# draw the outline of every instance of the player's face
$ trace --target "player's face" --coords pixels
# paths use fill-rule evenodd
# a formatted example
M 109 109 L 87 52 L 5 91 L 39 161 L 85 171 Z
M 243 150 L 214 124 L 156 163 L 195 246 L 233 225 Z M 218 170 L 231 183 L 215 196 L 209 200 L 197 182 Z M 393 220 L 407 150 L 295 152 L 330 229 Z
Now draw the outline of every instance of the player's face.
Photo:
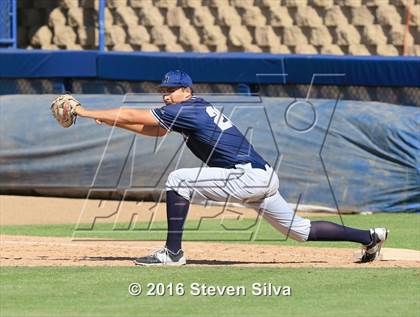
M 191 98 L 191 91 L 189 88 L 179 87 L 162 87 L 160 90 L 163 95 L 163 99 L 166 105 L 179 103 L 187 100 Z

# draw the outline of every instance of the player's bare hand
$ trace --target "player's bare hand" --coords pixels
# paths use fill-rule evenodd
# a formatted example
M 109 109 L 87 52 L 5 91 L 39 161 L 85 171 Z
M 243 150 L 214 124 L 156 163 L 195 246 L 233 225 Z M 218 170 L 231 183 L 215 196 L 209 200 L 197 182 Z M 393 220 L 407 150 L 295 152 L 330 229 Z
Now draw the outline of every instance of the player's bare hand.
M 76 114 L 81 117 L 84 117 L 87 110 L 82 106 L 80 105 L 81 106 L 77 106 L 75 110 Z
M 97 119 L 95 119 L 95 122 L 99 125 L 101 125 L 103 122 Z

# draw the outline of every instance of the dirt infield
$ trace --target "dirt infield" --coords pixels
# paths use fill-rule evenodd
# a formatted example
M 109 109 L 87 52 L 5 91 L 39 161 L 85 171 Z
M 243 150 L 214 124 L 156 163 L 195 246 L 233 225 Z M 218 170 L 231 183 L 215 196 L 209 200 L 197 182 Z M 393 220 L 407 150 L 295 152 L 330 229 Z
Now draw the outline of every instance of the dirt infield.
M 420 251 L 384 248 L 382 252 L 383 260 L 367 264 L 357 264 L 354 255 L 357 249 L 338 249 L 306 247 L 293 247 L 264 245 L 192 242 L 185 242 L 184 247 L 188 260 L 188 265 L 195 266 L 210 266 L 227 265 L 231 266 L 286 267 L 350 267 L 354 268 L 367 267 L 420 267 Z M 69 238 L 61 238 L 18 236 L 2 235 L 0 244 L 1 266 L 132 266 L 132 260 L 136 257 L 146 255 L 162 246 L 164 242 L 156 241 L 127 242 L 111 241 L 73 241 Z
M 166 220 L 166 208 L 164 203 L 157 204 L 152 202 L 147 202 L 137 203 L 133 201 L 125 201 L 120 207 L 117 201 L 109 201 L 43 197 L 20 196 L 0 195 L 0 225 L 48 224 L 66 224 L 87 223 L 91 222 L 94 216 L 107 217 L 100 220 L 103 222 L 115 222 L 117 215 L 120 222 L 129 221 L 134 214 L 138 217 L 137 221 L 145 220 L 149 220 L 152 213 L 155 221 Z M 217 219 L 226 218 L 252 218 L 257 216 L 255 210 L 247 208 L 235 207 L 223 209 L 223 206 L 214 206 L 192 205 L 188 215 L 188 219 L 211 218 Z M 325 216 L 330 214 L 325 212 L 311 213 L 311 215 Z M 299 214 L 305 216 L 306 212 L 299 212 Z
M 1 225 L 47 224 L 75 224 L 79 221 L 82 223 L 90 223 L 94 217 L 103 217 L 100 222 L 113 222 L 117 220 L 120 222 L 129 222 L 134 214 L 138 217 L 137 221 L 148 220 L 153 214 L 153 220 L 157 221 L 166 220 L 166 208 L 164 203 L 157 204 L 152 202 L 144 202 L 138 203 L 134 201 L 124 201 L 121 205 L 116 201 L 92 200 L 48 197 L 15 196 L 0 196 L 1 210 Z M 238 213 L 236 209 L 240 210 L 240 217 L 248 218 L 256 216 L 255 210 L 244 208 L 236 208 L 235 212 L 231 211 L 224 211 L 222 206 L 212 206 L 192 205 L 187 219 L 197 219 L 200 217 L 220 218 L 223 212 L 223 217 L 238 217 Z
M 358 264 L 355 256 L 359 249 L 299 247 L 246 244 L 199 242 L 185 242 L 184 247 L 188 260 L 188 266 L 215 266 L 219 265 L 240 266 L 309 267 L 420 267 L 420 251 L 385 248 L 382 251 L 382 260 L 367 264 Z M 146 255 L 162 246 L 164 242 L 156 241 L 73 241 L 69 238 L 0 235 L 0 266 L 131 266 L 135 257 Z M 38 224 L 57 224 L 61 223 L 74 224 L 85 217 L 88 221 L 92 215 L 111 215 L 105 221 L 115 221 L 117 216 L 112 214 L 118 206 L 116 202 L 85 201 L 76 199 L 0 196 L 1 225 Z M 166 216 L 164 204 L 144 203 L 126 202 L 118 216 L 118 221 L 128 221 L 133 213 L 138 213 L 139 218 L 149 218 L 149 213 L 153 212 L 154 220 L 165 220 Z M 241 208 L 223 212 L 223 207 L 208 207 L 193 205 L 188 219 L 196 219 L 202 217 L 223 218 L 240 217 L 247 218 L 255 216 L 255 210 Z M 80 214 L 83 208 L 87 211 L 81 218 Z M 327 215 L 320 212 L 319 216 Z

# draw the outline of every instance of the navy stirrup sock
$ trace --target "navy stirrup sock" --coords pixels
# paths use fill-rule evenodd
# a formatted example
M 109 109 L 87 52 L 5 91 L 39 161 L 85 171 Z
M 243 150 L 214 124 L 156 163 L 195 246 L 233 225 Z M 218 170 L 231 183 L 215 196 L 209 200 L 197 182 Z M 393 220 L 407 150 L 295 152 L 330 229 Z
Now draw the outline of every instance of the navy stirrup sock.
M 340 225 L 332 222 L 324 221 L 311 221 L 311 227 L 308 239 L 307 241 L 347 241 L 356 242 L 360 243 L 364 245 L 368 245 L 372 242 L 372 238 L 369 230 L 361 230 Z
M 188 211 L 189 207 L 189 201 L 179 195 L 174 191 L 167 191 L 166 194 L 167 218 L 168 230 L 167 235 L 166 246 L 171 252 L 176 253 L 181 249 L 182 236 L 183 232 L 183 228 Z

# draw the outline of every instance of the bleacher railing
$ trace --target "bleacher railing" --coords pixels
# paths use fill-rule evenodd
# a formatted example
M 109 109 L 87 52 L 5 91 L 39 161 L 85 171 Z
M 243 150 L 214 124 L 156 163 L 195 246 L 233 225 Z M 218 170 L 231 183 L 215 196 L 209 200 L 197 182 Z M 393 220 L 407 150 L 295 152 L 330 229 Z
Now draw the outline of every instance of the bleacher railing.
M 1 0 L 0 3 L 0 47 L 10 47 L 17 48 L 17 21 L 16 4 L 16 0 Z
M 105 12 L 106 0 L 99 0 L 99 22 L 98 26 L 99 30 L 99 49 L 100 51 L 104 51 L 105 49 Z

